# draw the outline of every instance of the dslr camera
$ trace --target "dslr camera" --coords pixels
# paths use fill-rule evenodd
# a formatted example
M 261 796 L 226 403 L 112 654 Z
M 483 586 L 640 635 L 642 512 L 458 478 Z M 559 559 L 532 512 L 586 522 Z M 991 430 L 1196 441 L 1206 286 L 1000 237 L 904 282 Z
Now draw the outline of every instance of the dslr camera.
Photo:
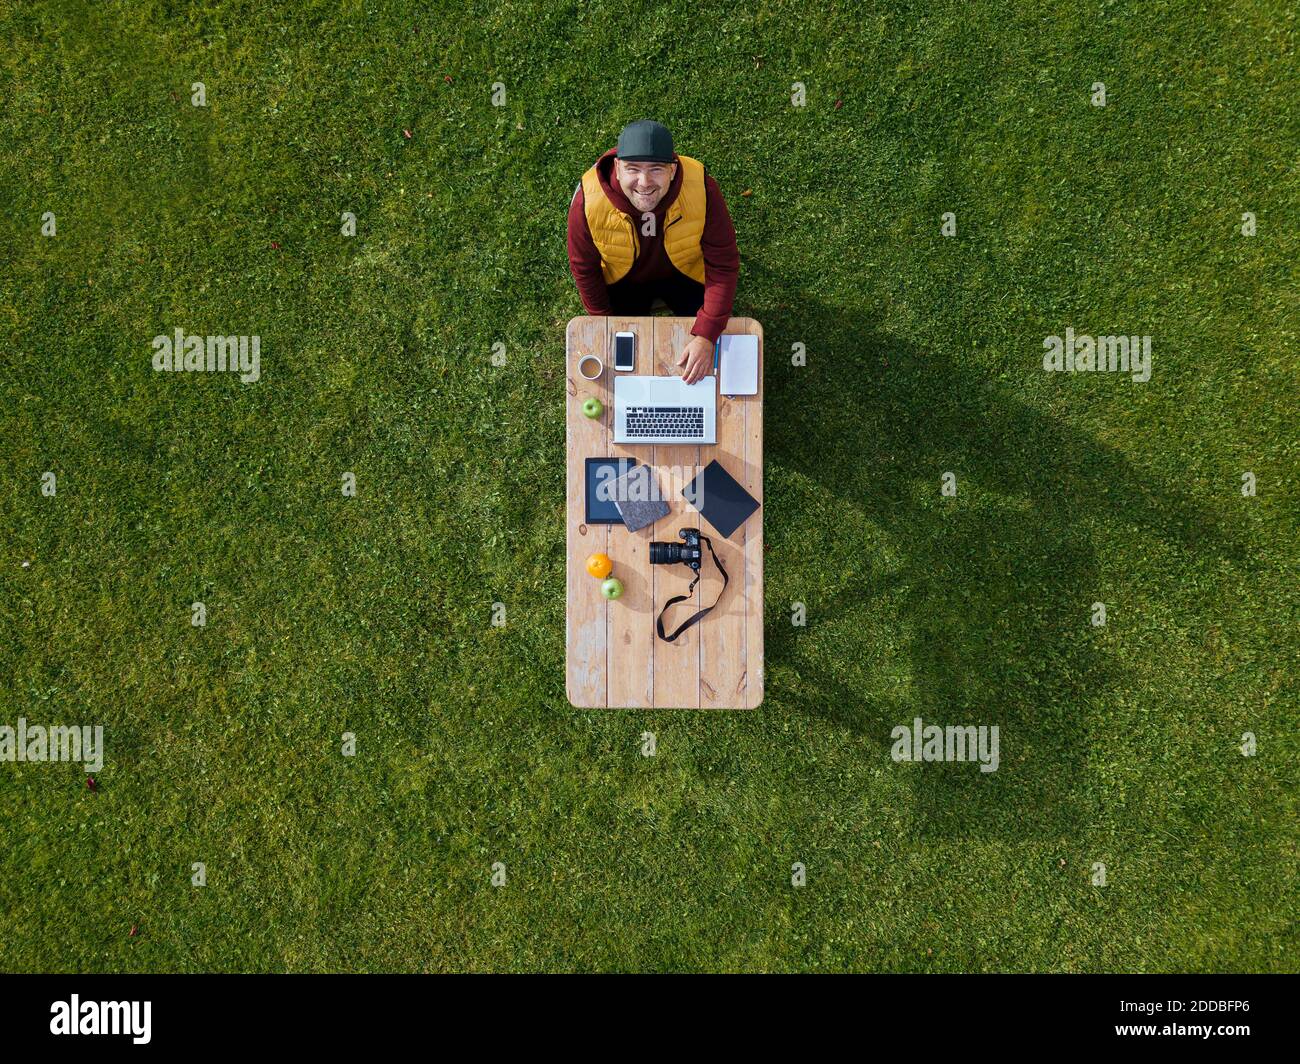
M 667 601 L 656 619 L 656 630 L 658 637 L 670 643 L 675 641 L 683 632 L 698 623 L 714 609 L 725 592 L 729 582 L 728 574 L 715 553 L 710 539 L 700 533 L 699 529 L 687 527 L 679 530 L 678 535 L 683 542 L 679 544 L 668 542 L 651 542 L 649 546 L 649 560 L 652 565 L 681 563 L 691 568 L 694 574 L 689 587 L 685 593 L 674 596 Z M 702 552 L 701 543 L 708 548 L 723 581 L 722 586 L 713 604 L 698 611 L 668 635 L 664 628 L 664 618 L 670 607 L 677 603 L 690 600 L 701 577 Z
M 702 561 L 701 536 L 698 529 L 688 527 L 680 529 L 678 535 L 684 541 L 682 544 L 652 541 L 649 545 L 649 562 L 653 565 L 682 563 L 699 573 Z

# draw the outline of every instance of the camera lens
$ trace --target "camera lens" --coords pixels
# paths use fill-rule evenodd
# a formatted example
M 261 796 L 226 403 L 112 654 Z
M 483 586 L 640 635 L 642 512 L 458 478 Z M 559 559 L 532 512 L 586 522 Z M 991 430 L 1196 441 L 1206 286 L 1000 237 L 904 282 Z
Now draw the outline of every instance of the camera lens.
M 682 560 L 682 548 L 680 544 L 652 541 L 649 546 L 649 560 L 651 565 L 668 564 L 676 564 Z

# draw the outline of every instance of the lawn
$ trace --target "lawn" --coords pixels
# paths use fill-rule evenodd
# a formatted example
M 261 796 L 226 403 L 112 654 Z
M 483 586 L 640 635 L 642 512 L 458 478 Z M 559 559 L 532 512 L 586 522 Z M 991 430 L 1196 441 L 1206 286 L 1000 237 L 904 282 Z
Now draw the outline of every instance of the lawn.
M 102 725 L 105 762 L 92 791 L 80 764 L 0 762 L 0 971 L 522 970 L 1289 971 L 1300 970 L 1298 414 L 1300 72 L 1294 7 L 1277 0 L 1218 3 L 572 3 L 231 3 L 0 3 L 0 546 L 0 723 Z M 567 268 L 563 219 L 575 184 L 628 120 L 656 117 L 721 183 L 743 261 L 735 310 L 765 329 L 766 702 L 754 712 L 576 711 L 564 692 L 564 328 L 582 309 Z M 894 762 L 892 730 L 914 721 L 1000 727 L 1001 766 Z M 260 375 L 154 372 L 153 338 L 185 333 L 260 336 Z M 1151 374 L 1045 372 L 1044 338 L 1074 334 L 1151 336 Z

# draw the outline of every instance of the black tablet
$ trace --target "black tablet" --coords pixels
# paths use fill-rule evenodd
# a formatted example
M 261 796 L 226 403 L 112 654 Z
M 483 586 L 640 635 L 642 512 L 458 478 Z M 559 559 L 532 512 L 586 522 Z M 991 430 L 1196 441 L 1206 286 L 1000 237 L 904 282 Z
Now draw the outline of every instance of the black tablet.
M 623 523 L 613 497 L 613 485 L 616 480 L 638 463 L 634 458 L 623 457 L 619 458 L 587 458 L 585 472 L 585 521 L 589 524 L 619 524 Z
M 726 470 L 717 460 L 713 460 L 682 492 L 682 497 L 696 508 L 722 536 L 729 538 L 760 505 Z

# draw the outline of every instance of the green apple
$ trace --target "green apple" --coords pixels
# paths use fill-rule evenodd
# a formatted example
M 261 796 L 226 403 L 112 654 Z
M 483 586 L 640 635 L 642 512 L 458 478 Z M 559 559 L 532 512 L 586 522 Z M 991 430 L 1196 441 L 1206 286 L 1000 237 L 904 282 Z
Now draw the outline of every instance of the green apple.
M 624 587 L 621 581 L 616 578 L 611 577 L 602 582 L 601 589 L 602 594 L 609 600 L 617 600 L 623 593 Z
M 582 407 L 582 411 L 585 416 L 592 419 L 599 418 L 603 413 L 604 409 L 603 405 L 599 399 L 593 396 L 590 396 L 584 400 Z

